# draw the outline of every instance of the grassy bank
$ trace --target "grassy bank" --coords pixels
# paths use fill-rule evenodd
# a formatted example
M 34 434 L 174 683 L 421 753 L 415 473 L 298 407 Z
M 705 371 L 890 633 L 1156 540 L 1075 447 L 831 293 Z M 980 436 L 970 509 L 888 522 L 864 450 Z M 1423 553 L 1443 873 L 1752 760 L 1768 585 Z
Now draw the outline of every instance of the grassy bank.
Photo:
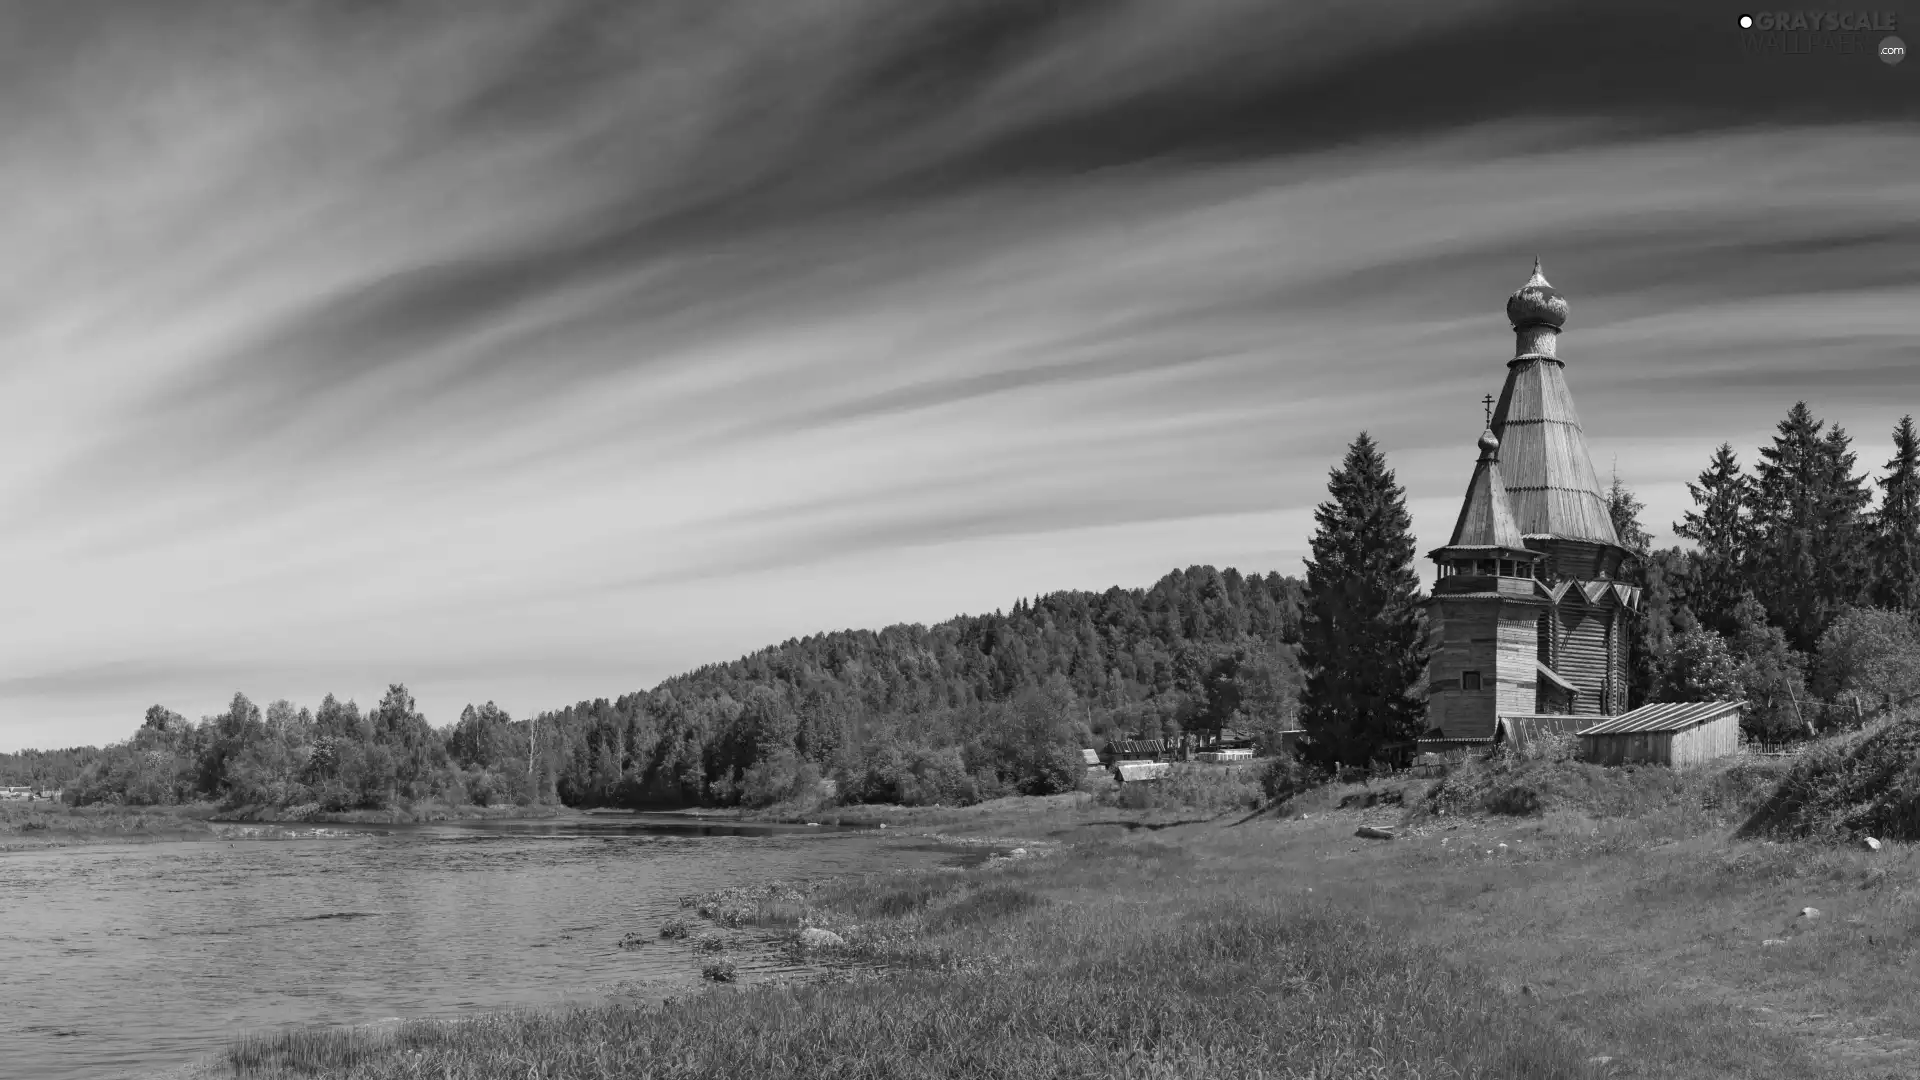
M 484 807 L 423 804 L 403 809 L 333 813 L 290 814 L 283 810 L 254 808 L 224 809 L 208 803 L 174 806 L 134 807 L 112 806 L 68 807 L 58 802 L 0 802 L 0 851 L 27 850 L 83 844 L 206 839 L 216 835 L 215 824 L 225 822 L 304 824 L 366 824 L 547 818 L 576 813 L 563 807 Z
M 1517 762 L 1462 769 L 1446 780 L 1327 786 L 1262 815 L 1226 814 L 1152 831 L 1115 823 L 1145 814 L 1100 806 L 1097 796 L 968 808 L 969 820 L 939 820 L 930 808 L 905 828 L 1019 825 L 1063 843 L 970 871 L 880 875 L 766 893 L 732 916 L 711 905 L 708 919 L 832 931 L 844 941 L 823 953 L 879 965 L 886 974 L 700 994 L 657 1008 L 628 1005 L 262 1037 L 237 1044 L 218 1066 L 223 1075 L 353 1077 L 941 1077 L 964 1076 L 1447 1077 L 1758 1076 L 1783 1080 L 1907 1076 L 1920 1052 L 1920 905 L 1920 854 L 1900 843 L 1879 850 L 1739 840 L 1733 834 L 1766 800 L 1776 771 L 1756 764 L 1696 772 L 1600 770 L 1564 762 Z M 697 922 L 674 944 L 697 969 L 718 932 Z M 1398 840 L 1357 840 L 1360 823 L 1393 824 Z
M 165 807 L 100 807 L 72 808 L 59 803 L 36 800 L 31 802 L 0 802 L 0 850 L 21 850 L 86 843 L 208 838 L 213 832 L 207 822 L 216 815 L 216 808 L 209 804 Z
M 321 811 L 315 806 L 273 807 L 245 807 L 230 809 L 218 815 L 220 821 L 259 823 L 364 824 L 426 823 L 469 820 L 518 820 L 576 816 L 580 813 L 567 807 L 551 805 L 529 806 L 507 805 L 479 806 L 428 800 L 403 806 L 374 810 L 367 809 L 332 812 Z
M 1262 803 L 1259 775 L 1265 761 L 1224 765 L 1179 763 L 1172 766 L 1170 775 L 1162 781 L 1122 785 L 1105 776 L 1088 778 L 1077 791 L 1047 796 L 1012 796 L 965 806 L 904 806 L 888 804 L 782 804 L 759 810 L 717 809 L 683 811 L 693 815 L 776 822 L 917 828 L 954 826 L 964 831 L 988 831 L 1002 827 L 1028 830 L 1082 826 L 1102 821 L 1152 827 L 1204 819 L 1227 813 L 1244 813 Z

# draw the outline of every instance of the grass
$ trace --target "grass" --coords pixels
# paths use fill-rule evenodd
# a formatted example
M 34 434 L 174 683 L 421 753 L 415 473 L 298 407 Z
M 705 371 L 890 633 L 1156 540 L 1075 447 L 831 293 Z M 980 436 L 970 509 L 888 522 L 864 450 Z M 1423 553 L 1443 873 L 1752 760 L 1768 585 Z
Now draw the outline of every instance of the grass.
M 961 828 L 1045 824 L 1058 841 L 972 870 L 890 874 L 732 890 L 686 900 L 682 916 L 721 926 L 833 930 L 852 974 L 823 982 L 755 982 L 654 1007 L 613 1003 L 567 1011 L 500 1014 L 463 1022 L 283 1033 L 234 1043 L 217 1071 L 247 1077 L 845 1077 L 849 1080 L 932 1077 L 1752 1077 L 1798 1080 L 1908 1076 L 1920 1045 L 1920 850 L 1741 839 L 1739 828 L 1766 804 L 1785 767 L 1737 762 L 1710 770 L 1602 769 L 1547 758 L 1469 764 L 1444 779 L 1326 785 L 1257 815 L 1227 814 L 1157 830 L 1124 830 L 1105 823 L 1119 811 L 1083 800 L 1063 808 L 976 807 Z M 1396 824 L 1394 841 L 1355 839 L 1360 822 Z M 693 951 L 727 949 L 717 931 L 691 937 Z
M 207 822 L 217 811 L 211 804 L 163 807 L 119 807 L 103 806 L 75 808 L 58 803 L 37 800 L 0 802 L 0 850 L 13 850 L 96 842 L 122 842 L 135 839 L 162 839 L 203 838 L 213 835 Z

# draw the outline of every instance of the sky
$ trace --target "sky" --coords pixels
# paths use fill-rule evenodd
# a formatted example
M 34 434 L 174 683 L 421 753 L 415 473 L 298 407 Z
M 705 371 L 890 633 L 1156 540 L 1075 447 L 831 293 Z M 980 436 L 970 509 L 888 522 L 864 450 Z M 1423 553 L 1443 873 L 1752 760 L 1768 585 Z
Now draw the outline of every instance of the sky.
M 196 718 L 232 697 L 373 700 L 403 681 L 436 725 L 487 699 L 519 715 L 649 687 L 672 674 L 815 631 L 939 620 L 1059 589 L 1140 586 L 1193 563 L 1298 574 L 1329 472 L 1361 429 L 1379 440 L 1408 495 L 1422 552 L 1446 541 L 1476 455 L 1483 393 L 1498 392 L 1514 344 L 1502 308 L 1538 258 L 1572 309 L 1560 349 L 1598 470 L 1635 488 L 1663 545 L 1713 447 L 1730 441 L 1746 462 L 1797 399 L 1855 435 L 1862 471 L 1879 470 L 1898 416 L 1920 408 L 1920 63 L 1885 64 L 1870 52 L 1750 48 L 1727 4 L 1244 0 L 799 0 L 117 3 L 0 3 L 0 750 L 115 742 L 156 702 Z

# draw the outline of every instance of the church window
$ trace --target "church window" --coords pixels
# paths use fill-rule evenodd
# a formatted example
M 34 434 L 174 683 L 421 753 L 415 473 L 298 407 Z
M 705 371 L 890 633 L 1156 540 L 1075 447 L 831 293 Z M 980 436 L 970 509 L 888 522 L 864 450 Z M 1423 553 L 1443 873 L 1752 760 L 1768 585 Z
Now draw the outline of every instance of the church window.
M 1464 671 L 1461 676 L 1461 684 L 1462 690 L 1475 691 L 1482 689 L 1481 678 L 1481 673 L 1477 671 Z

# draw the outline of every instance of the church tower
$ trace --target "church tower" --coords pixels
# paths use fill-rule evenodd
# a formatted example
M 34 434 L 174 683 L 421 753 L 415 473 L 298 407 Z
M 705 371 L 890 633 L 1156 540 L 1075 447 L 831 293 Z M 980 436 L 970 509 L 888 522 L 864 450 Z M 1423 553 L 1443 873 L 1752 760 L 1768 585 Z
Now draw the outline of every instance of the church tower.
M 1626 712 L 1626 636 L 1629 617 L 1639 604 L 1638 590 L 1614 580 L 1630 552 L 1619 544 L 1566 381 L 1556 342 L 1569 312 L 1567 302 L 1545 279 L 1536 260 L 1533 275 L 1506 303 L 1517 344 L 1503 388 L 1479 442 L 1480 454 L 1449 544 L 1430 553 L 1439 568 L 1429 608 L 1431 628 L 1430 736 L 1450 740 L 1491 740 L 1505 716 L 1550 715 L 1608 716 Z

